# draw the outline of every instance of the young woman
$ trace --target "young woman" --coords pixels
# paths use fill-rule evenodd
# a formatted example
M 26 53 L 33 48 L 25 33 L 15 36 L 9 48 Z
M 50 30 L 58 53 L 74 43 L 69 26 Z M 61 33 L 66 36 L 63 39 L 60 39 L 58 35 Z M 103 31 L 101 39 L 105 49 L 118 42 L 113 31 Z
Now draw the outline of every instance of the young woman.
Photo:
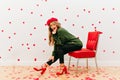
M 67 73 L 67 69 L 65 65 L 64 64 L 64 55 L 68 53 L 82 48 L 83 46 L 83 45 L 80 39 L 75 37 L 75 36 L 66 30 L 67 29 L 62 28 L 60 23 L 59 23 L 57 18 L 53 18 L 53 17 L 47 20 L 47 24 L 49 27 L 48 26 L 49 34 L 49 45 L 55 46 L 54 47 L 54 51 L 53 49 L 52 55 L 48 61 L 39 69 L 38 68 L 34 68 L 34 70 L 39 71 L 41 71 L 41 75 L 42 73 L 43 75 L 46 70 L 46 68 L 55 62 L 59 59 L 60 67 L 60 72 L 55 73 L 58 75 L 62 75 L 63 73 Z

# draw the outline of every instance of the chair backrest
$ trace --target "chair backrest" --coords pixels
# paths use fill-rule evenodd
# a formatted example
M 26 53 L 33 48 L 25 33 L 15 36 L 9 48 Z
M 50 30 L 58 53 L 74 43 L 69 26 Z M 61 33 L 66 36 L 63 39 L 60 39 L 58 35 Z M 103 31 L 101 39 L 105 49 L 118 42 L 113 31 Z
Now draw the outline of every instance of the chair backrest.
M 87 49 L 96 50 L 97 48 L 98 41 L 99 37 L 99 34 L 103 33 L 98 31 L 94 31 L 92 32 L 88 32 L 88 35 L 86 47 Z

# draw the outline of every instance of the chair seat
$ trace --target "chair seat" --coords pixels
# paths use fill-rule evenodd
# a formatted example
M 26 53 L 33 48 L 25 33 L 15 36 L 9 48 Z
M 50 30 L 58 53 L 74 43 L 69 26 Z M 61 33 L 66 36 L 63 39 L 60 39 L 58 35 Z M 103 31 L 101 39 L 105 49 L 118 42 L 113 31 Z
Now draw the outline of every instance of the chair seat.
M 76 58 L 90 58 L 95 57 L 96 52 L 92 50 L 84 48 L 80 49 L 82 50 L 78 50 L 71 52 L 69 52 L 68 55 L 69 55 Z

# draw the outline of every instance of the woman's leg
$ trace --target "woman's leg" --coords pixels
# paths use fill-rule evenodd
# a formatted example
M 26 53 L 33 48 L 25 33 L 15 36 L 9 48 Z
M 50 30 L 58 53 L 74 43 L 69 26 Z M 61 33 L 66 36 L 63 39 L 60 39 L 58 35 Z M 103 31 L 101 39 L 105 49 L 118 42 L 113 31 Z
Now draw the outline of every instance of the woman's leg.
M 59 59 L 60 67 L 60 71 L 59 71 L 55 74 L 59 75 L 62 75 L 64 72 L 67 73 L 67 69 L 64 63 L 64 55 L 65 53 L 61 47 L 59 47 L 61 46 L 57 47 L 57 52 L 56 53 Z
M 82 46 L 77 46 L 72 44 L 68 44 L 63 46 L 58 46 L 57 49 L 56 53 L 59 58 L 59 61 L 62 66 L 64 63 L 64 56 L 65 54 L 73 51 L 78 50 L 82 48 Z
M 60 66 L 64 66 L 64 55 L 69 52 L 77 50 L 82 48 L 82 46 L 77 46 L 72 44 L 68 44 L 68 45 L 61 46 L 57 46 L 55 53 L 56 53 L 54 57 L 54 61 L 50 60 L 45 63 L 45 66 L 50 66 L 51 65 L 58 60 L 59 57 Z
M 65 45 L 61 48 L 64 50 L 65 54 L 76 50 L 80 50 L 83 46 L 80 46 L 72 44 L 69 44 Z
M 60 75 L 64 73 L 62 72 L 68 73 L 67 70 L 66 66 L 64 64 L 64 56 L 65 54 L 73 51 L 78 50 L 82 48 L 82 46 L 78 46 L 70 44 L 66 45 L 65 45 L 61 47 L 59 47 L 59 50 L 57 54 L 58 54 L 59 58 L 60 66 L 60 70 L 61 68 L 60 72 L 55 73 L 58 75 Z

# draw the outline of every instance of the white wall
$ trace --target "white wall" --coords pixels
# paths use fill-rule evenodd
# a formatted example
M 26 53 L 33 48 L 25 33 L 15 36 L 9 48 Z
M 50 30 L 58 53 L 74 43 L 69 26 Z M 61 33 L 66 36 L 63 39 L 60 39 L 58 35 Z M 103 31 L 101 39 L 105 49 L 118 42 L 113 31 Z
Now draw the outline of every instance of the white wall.
M 85 47 L 85 45 L 87 37 L 87 32 L 90 31 L 94 31 L 96 27 L 96 29 L 103 32 L 103 33 L 100 37 L 99 46 L 97 56 L 98 60 L 98 64 L 101 66 L 109 66 L 107 65 L 114 66 L 120 66 L 120 39 L 118 35 L 120 34 L 120 13 L 119 0 L 102 0 L 104 1 L 98 0 L 47 0 L 28 0 L 30 1 L 24 0 L 1 0 L 0 3 L 0 65 L 40 65 L 47 61 L 50 55 L 51 55 L 52 47 L 48 47 L 48 33 L 47 26 L 45 26 L 45 24 L 48 18 L 53 17 L 57 17 L 61 23 L 64 28 L 65 28 L 83 41 Z M 65 57 L 66 63 L 64 64 L 68 64 L 68 55 L 66 55 Z M 81 65 L 83 65 L 84 60 L 80 60 Z M 56 62 L 56 63 L 52 65 L 58 65 L 58 62 Z M 76 59 L 72 59 L 74 63 L 74 61 Z M 92 65 L 95 62 L 91 62 Z

